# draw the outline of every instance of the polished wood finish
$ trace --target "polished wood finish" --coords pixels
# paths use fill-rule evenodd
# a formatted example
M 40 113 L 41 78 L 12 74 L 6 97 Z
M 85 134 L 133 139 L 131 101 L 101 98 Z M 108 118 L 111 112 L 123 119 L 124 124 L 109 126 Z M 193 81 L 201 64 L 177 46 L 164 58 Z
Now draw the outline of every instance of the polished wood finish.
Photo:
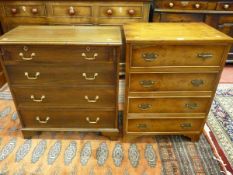
M 138 136 L 160 134 L 181 134 L 190 137 L 192 141 L 197 141 L 202 132 L 215 93 L 222 69 L 233 39 L 211 27 L 203 23 L 137 23 L 133 24 L 128 24 L 124 26 L 124 30 L 126 43 L 126 83 L 125 102 L 124 125 L 124 135 L 125 139 Z
M 115 103 L 115 92 L 113 87 L 104 87 L 92 86 L 90 87 L 86 86 L 81 87 L 49 87 L 43 88 L 45 87 L 39 88 L 35 87 L 31 88 L 23 87 L 24 88 L 17 87 L 13 87 L 13 91 L 16 97 L 16 102 L 19 107 L 30 106 L 41 106 L 39 107 L 48 106 L 66 106 L 76 108 L 74 107 L 85 108 L 115 108 L 116 104 Z
M 113 72 L 117 70 L 114 66 L 114 63 L 106 63 L 92 64 L 88 63 L 86 64 L 80 64 L 75 66 L 61 65 L 58 66 L 54 65 L 48 65 L 40 66 L 35 67 L 30 65 L 20 66 L 17 65 L 11 66 L 6 65 L 6 69 L 9 73 L 9 80 L 12 85 L 37 85 L 41 86 L 54 85 L 62 85 L 66 84 L 75 85 L 111 85 L 115 83 L 114 78 L 115 76 Z M 79 69 L 76 69 L 78 65 Z
M 48 110 L 44 111 L 40 110 L 20 110 L 19 113 L 22 117 L 23 123 L 26 128 L 57 128 L 61 127 L 66 128 L 64 127 L 71 128 L 114 128 L 115 126 L 113 121 L 115 120 L 115 111 L 87 111 L 83 112 L 66 110 L 60 111 Z M 48 119 L 46 122 L 46 118 Z
M 208 5 L 208 3 L 207 2 L 199 1 L 182 1 L 166 0 L 159 0 L 156 5 L 157 5 L 162 8 L 176 9 L 193 10 L 199 9 L 200 10 L 207 9 Z
M 69 26 L 20 26 L 0 37 L 0 43 L 3 56 L 1 60 L 3 64 L 18 113 L 23 127 L 22 129 L 25 137 L 30 137 L 34 132 L 41 131 L 90 131 L 103 132 L 113 138 L 119 133 L 118 126 L 118 86 L 119 58 L 121 55 L 121 31 L 120 27 L 102 26 L 95 26 L 91 27 L 81 26 L 77 27 Z
M 224 46 L 217 46 L 214 48 L 211 46 L 206 46 L 194 45 L 190 46 L 186 45 L 179 46 L 175 45 L 136 45 L 138 46 L 133 46 L 132 51 L 132 58 L 130 63 L 132 67 L 146 67 L 151 68 L 149 67 L 164 66 L 184 66 L 182 65 L 191 66 L 199 66 L 203 65 L 208 66 L 217 66 L 219 65 L 221 61 L 221 57 L 224 51 Z M 174 38 L 174 40 L 188 40 L 190 39 L 184 36 L 185 34 L 181 37 L 182 36 L 175 36 L 173 37 L 171 33 L 170 36 Z M 201 54 L 205 53 L 209 53 L 208 52 L 213 54 L 208 57 L 201 57 Z M 148 59 L 146 54 L 150 54 L 154 55 L 155 59 Z M 157 35 L 158 36 L 157 32 L 154 32 L 153 35 Z M 176 55 L 179 59 L 173 56 Z M 171 26 L 167 26 L 168 28 Z
M 129 76 L 129 82 L 130 86 L 129 88 L 131 92 L 139 92 L 156 91 L 207 91 L 211 91 L 213 88 L 217 80 L 216 77 L 216 73 L 163 73 L 152 73 L 148 74 L 147 72 L 142 72 L 144 73 L 131 73 Z
M 155 0 L 155 5 L 153 21 L 156 22 L 204 22 L 209 25 L 219 30 L 232 37 L 233 37 L 233 2 L 228 0 L 211 0 L 199 1 L 189 0 L 185 1 L 181 0 Z M 228 56 L 227 63 L 233 63 L 233 49 L 231 49 Z M 196 8 L 195 4 L 200 4 L 199 8 Z
M 204 15 L 200 14 L 199 15 L 195 14 L 187 14 L 171 13 L 163 13 L 165 14 L 161 15 L 160 20 L 160 22 L 202 22 L 204 17 Z
M 171 132 L 171 133 L 182 132 L 186 133 L 187 132 L 194 132 L 200 130 L 203 122 L 203 119 L 168 119 L 170 120 L 164 119 L 130 119 L 128 122 L 128 132 Z
M 70 1 L 58 0 L 51 1 L 43 0 L 27 1 L 29 0 L 11 0 L 3 1 L 5 0 L 0 0 L 0 35 L 1 31 L 5 33 L 16 27 L 20 25 L 57 25 L 55 26 L 65 25 L 122 25 L 126 23 L 133 22 L 148 22 L 151 3 L 150 0 L 134 0 L 130 1 L 120 0 L 122 1 L 114 0 L 109 1 L 101 0 L 96 0 L 92 1 L 84 0 L 80 1 L 74 0 Z M 120 75 L 124 75 L 124 63 L 125 59 L 123 53 L 120 60 Z M 0 86 L 5 83 L 5 79 L 3 73 L 1 72 L 2 68 L 0 68 Z M 70 50 L 63 50 L 65 54 L 71 52 L 77 52 L 71 48 Z M 57 56 L 62 55 L 59 49 L 57 52 L 52 53 Z M 98 59 L 104 59 L 100 52 L 99 54 Z M 88 37 L 88 34 L 83 36 Z M 44 55 L 43 51 L 40 53 Z
M 129 97 L 128 100 L 128 112 L 131 113 L 206 113 L 210 99 L 209 98 L 187 97 L 152 97 L 148 98 L 145 96 L 141 96 L 140 98 L 136 97 Z
M 121 33 L 117 27 L 102 27 L 98 28 L 97 26 L 95 27 L 84 26 L 80 27 L 72 26 L 22 26 L 15 29 L 14 32 L 9 32 L 4 35 L 0 40 L 6 44 L 4 45 L 13 44 L 17 44 L 21 43 L 21 45 L 30 43 L 32 46 L 33 44 L 40 45 L 45 45 L 43 44 L 52 45 L 65 45 L 65 44 L 69 45 L 76 44 L 87 46 L 93 45 L 97 48 L 103 45 L 108 45 L 110 41 L 113 45 L 117 45 L 121 44 Z M 41 35 L 41 31 L 43 31 L 43 35 Z M 52 29 L 52 33 L 50 30 L 48 29 Z M 83 49 L 83 46 L 79 50 Z M 63 36 L 65 33 L 66 37 Z M 27 35 L 24 34 L 27 33 Z M 108 33 L 108 35 L 105 34 Z
M 131 22 L 145 22 L 149 20 L 150 1 L 146 0 L 134 0 L 130 2 L 122 1 L 97 1 L 77 1 L 73 0 L 68 2 L 64 1 L 0 1 L 0 9 L 1 7 L 0 17 L 2 20 L 2 26 L 5 33 L 19 25 L 75 25 L 120 25 Z
M 14 64 L 23 63 L 31 64 L 38 63 L 56 63 L 63 62 L 64 64 L 67 63 L 75 62 L 75 64 L 94 62 L 96 63 L 105 62 L 112 62 L 111 57 L 112 57 L 111 52 L 112 54 L 111 47 L 108 49 L 105 47 L 101 47 L 85 46 L 78 48 L 74 46 L 70 46 L 63 50 L 64 46 L 50 46 L 50 47 L 34 45 L 26 46 L 28 47 L 14 45 L 13 47 L 11 46 L 6 46 L 3 48 L 4 50 L 5 57 L 3 58 L 6 64 L 11 63 L 9 64 L 16 63 Z M 30 61 L 24 59 L 24 57 L 29 58 L 33 53 L 34 55 Z M 54 59 L 51 59 L 49 55 L 50 55 L 53 54 Z
M 176 23 L 158 23 L 154 24 L 148 23 L 135 23 L 131 25 L 130 24 L 124 25 L 124 32 L 126 35 L 126 43 L 132 43 L 136 42 L 137 44 L 141 42 L 148 45 L 152 43 L 155 45 L 157 44 L 154 42 L 159 42 L 161 46 L 163 43 L 170 44 L 174 44 L 178 45 L 189 43 L 191 42 L 193 44 L 198 43 L 202 40 L 202 43 L 206 43 L 213 42 L 218 43 L 227 42 L 231 43 L 232 39 L 224 34 L 207 25 L 199 23 L 190 23 L 190 27 L 188 23 L 184 24 Z M 144 43 L 146 39 L 147 43 Z M 215 43 L 211 43 L 212 46 Z M 204 31 L 208 30 L 208 32 Z M 202 39 L 205 38 L 205 40 Z

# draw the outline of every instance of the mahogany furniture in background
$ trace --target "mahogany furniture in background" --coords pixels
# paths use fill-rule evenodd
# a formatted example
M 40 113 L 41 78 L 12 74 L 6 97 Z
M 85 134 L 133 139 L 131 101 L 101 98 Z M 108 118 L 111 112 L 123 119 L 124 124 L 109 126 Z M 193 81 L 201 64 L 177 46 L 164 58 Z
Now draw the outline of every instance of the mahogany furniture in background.
M 1 50 L 3 57 L 1 60 L 5 70 L 9 85 L 22 126 L 22 131 L 25 138 L 29 137 L 38 131 L 87 131 L 102 132 L 102 134 L 115 139 L 119 132 L 118 125 L 118 84 L 119 60 L 121 52 L 122 40 L 121 31 L 120 27 L 114 26 L 30 26 L 20 26 L 5 34 L 0 39 Z
M 89 1 L 83 0 L 79 1 L 75 0 L 71 1 L 60 0 L 48 1 L 44 0 L 28 1 L 27 0 L 21 1 L 10 0 L 4 1 L 0 0 L 0 19 L 2 30 L 4 33 L 10 30 L 19 25 L 121 25 L 126 23 L 135 22 L 148 22 L 149 18 L 149 12 L 151 3 L 150 0 L 131 0 L 130 2 L 125 0 L 120 0 L 104 1 L 99 0 Z M 120 62 L 120 70 L 121 74 L 124 74 L 124 58 L 122 57 Z M 1 81 L 1 72 L 0 74 L 0 83 Z
M 2 24 L 3 30 L 4 32 L 8 31 L 16 26 L 21 25 L 84 25 L 121 25 L 125 23 L 134 22 L 139 22 L 148 21 L 149 11 L 150 5 L 150 1 L 146 0 L 142 0 L 124 1 L 125 0 L 117 1 L 84 1 L 45 1 L 13 1 L 0 1 Z
M 203 23 L 137 23 L 133 24 L 128 24 L 124 26 L 124 30 L 126 41 L 126 82 L 124 124 L 124 134 L 126 138 L 145 135 L 162 134 L 181 134 L 190 137 L 193 141 L 197 141 L 202 131 L 207 118 L 212 101 L 214 97 L 221 73 L 227 57 L 233 39 L 222 33 Z
M 232 37 L 233 37 L 233 1 L 229 0 L 184 0 L 186 1 L 180 0 L 155 0 L 155 5 L 153 21 L 156 22 L 204 22 L 209 25 L 223 32 Z M 228 56 L 227 63 L 233 63 L 233 47 Z

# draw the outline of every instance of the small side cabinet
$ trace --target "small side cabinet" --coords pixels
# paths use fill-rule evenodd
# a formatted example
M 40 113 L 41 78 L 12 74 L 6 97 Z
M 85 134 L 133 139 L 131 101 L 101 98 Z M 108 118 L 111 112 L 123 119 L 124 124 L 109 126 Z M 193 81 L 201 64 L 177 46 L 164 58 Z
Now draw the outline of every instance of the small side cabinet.
M 181 134 L 189 137 L 194 141 L 198 140 L 205 124 L 216 89 L 228 52 L 233 41 L 230 37 L 203 23 L 141 23 L 139 24 L 129 24 L 124 26 L 124 30 L 126 42 L 126 82 L 124 124 L 124 137 L 134 137 L 146 135 L 165 134 Z

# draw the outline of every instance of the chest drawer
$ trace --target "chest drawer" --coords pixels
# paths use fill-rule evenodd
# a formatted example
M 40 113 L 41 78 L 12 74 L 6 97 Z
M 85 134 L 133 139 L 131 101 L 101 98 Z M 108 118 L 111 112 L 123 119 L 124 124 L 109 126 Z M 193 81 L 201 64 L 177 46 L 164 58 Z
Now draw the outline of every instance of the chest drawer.
M 160 22 L 204 22 L 204 15 L 202 14 L 185 14 L 181 13 L 183 14 L 177 13 L 161 13 L 160 16 Z M 155 15 L 155 21 L 156 19 L 156 13 Z
M 210 102 L 210 98 L 206 98 L 186 97 L 167 97 L 147 98 L 134 98 L 130 97 L 128 100 L 129 104 L 128 111 L 130 113 L 207 113 L 208 111 L 208 107 Z
M 6 66 L 8 74 L 9 80 L 11 83 L 11 85 L 41 86 L 50 85 L 114 85 L 116 82 L 115 65 L 112 63 L 103 63 L 99 64 L 84 64 L 77 66 L 48 65 L 32 66 L 27 65 L 21 66 Z
M 233 11 L 233 3 L 231 2 L 218 2 L 216 10 L 232 11 Z
M 56 17 L 91 17 L 92 15 L 92 6 L 87 4 L 88 3 L 66 3 L 60 2 L 58 3 L 50 3 L 50 6 L 51 10 L 49 14 L 50 15 Z
M 69 63 L 76 63 L 74 64 L 80 63 L 103 62 L 111 62 L 114 60 L 113 55 L 113 48 L 111 47 L 102 47 L 92 46 L 82 47 L 68 46 L 70 47 L 62 46 L 27 46 L 5 46 L 4 48 L 3 46 L 4 55 L 3 59 L 6 64 L 14 62 L 21 63 L 33 64 L 36 63 L 62 63 L 60 64 Z
M 128 121 L 128 132 L 172 132 L 199 131 L 202 127 L 203 119 L 131 119 L 129 120 Z
M 7 2 L 9 3 L 4 4 L 4 8 L 5 10 L 6 16 L 13 17 L 31 17 L 29 16 L 35 17 L 39 17 L 46 16 L 46 11 L 45 4 L 43 3 L 30 2 L 28 3 L 11 3 Z
M 140 91 L 138 92 L 158 91 L 211 91 L 214 89 L 216 81 L 217 81 L 217 74 L 211 73 L 159 73 L 130 73 L 129 80 L 129 89 L 131 92 L 135 92 Z
M 114 87 L 104 88 L 92 86 L 88 87 L 47 87 L 43 88 L 37 87 L 31 88 L 27 87 L 21 88 L 13 88 L 13 92 L 15 95 L 16 101 L 19 106 L 77 106 L 77 108 L 101 108 L 110 107 L 115 108 L 116 104 L 116 91 Z
M 219 66 L 221 62 L 223 55 L 224 50 L 225 46 L 186 46 L 182 45 L 180 46 L 172 45 L 174 46 L 159 45 L 155 45 L 153 46 L 133 46 L 132 51 L 131 59 L 130 63 L 131 67 L 145 67 L 168 66 Z
M 47 111 L 41 110 L 33 110 L 19 111 L 24 127 L 29 128 L 114 128 L 115 126 L 115 118 L 116 116 L 115 111 L 87 111 L 83 112 L 73 111 L 66 111 L 68 110 L 61 111 L 58 109 L 56 110 L 45 110 Z
M 170 9 L 174 9 L 191 10 L 202 10 L 207 9 L 208 5 L 207 2 L 195 1 L 181 1 L 165 0 L 159 0 L 157 1 L 156 2 L 156 6 L 159 8 Z
M 142 17 L 143 15 L 143 6 L 122 6 L 118 5 L 120 6 L 100 6 L 99 9 L 99 16 L 102 17 L 112 18 L 125 17 L 131 18 L 138 17 Z

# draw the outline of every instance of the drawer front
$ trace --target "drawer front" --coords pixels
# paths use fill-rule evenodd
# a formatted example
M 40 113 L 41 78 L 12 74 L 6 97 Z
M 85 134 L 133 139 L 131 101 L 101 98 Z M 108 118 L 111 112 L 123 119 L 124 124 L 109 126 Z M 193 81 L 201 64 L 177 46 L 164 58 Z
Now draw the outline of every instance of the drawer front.
M 172 13 L 161 13 L 160 20 L 160 22 L 204 22 L 204 15 L 202 14 L 188 14 Z
M 20 66 L 6 66 L 10 83 L 13 85 L 42 86 L 47 85 L 114 85 L 116 82 L 115 64 L 111 63 L 103 63 L 99 64 L 81 64 L 77 67 L 78 66 L 64 66 L 48 65 L 32 66 L 28 65 Z
M 216 11 L 217 10 L 232 11 L 233 11 L 233 3 L 231 2 L 219 2 L 217 5 Z
M 204 73 L 151 73 L 131 73 L 129 77 L 130 81 L 129 86 L 129 90 L 133 92 L 140 91 L 140 92 L 157 91 L 213 91 L 217 80 L 217 75 L 213 73 L 206 74 Z
M 114 18 L 122 17 L 133 18 L 142 17 L 143 15 L 143 6 L 100 6 L 99 9 L 99 16 L 101 17 Z
M 92 15 L 92 6 L 87 5 L 89 4 L 69 3 L 54 3 L 56 4 L 51 4 L 51 6 L 52 10 L 50 15 L 52 16 L 59 17 L 91 17 Z
M 195 131 L 200 131 L 203 123 L 205 121 L 202 119 L 131 119 L 129 120 L 128 121 L 128 132 L 176 132 Z
M 8 3 L 4 5 L 4 9 L 5 9 L 6 16 L 13 17 L 39 17 L 46 16 L 46 9 L 44 4 L 42 3 L 28 3 L 24 4 L 18 3 Z
M 116 92 L 115 88 L 103 88 L 92 86 L 87 87 L 77 87 L 73 88 L 67 87 L 47 87 L 41 88 L 37 87 L 31 88 L 23 87 L 25 88 L 13 88 L 13 92 L 15 96 L 17 104 L 21 106 L 77 106 L 77 108 L 102 108 L 109 107 L 116 108 Z
M 33 63 L 62 63 L 60 64 L 69 63 L 82 63 L 103 62 L 111 62 L 114 60 L 113 55 L 113 48 L 111 47 L 99 47 L 91 46 L 83 47 L 71 46 L 67 47 L 63 46 L 52 46 L 46 47 L 48 46 L 7 46 L 3 47 L 4 51 L 4 55 L 3 59 L 6 63 L 6 64 L 11 62 L 26 63 L 28 64 Z
M 180 97 L 181 98 L 175 97 L 170 97 L 152 98 L 131 98 L 133 97 L 129 98 L 129 103 L 128 112 L 131 113 L 207 113 L 209 108 L 210 98 Z
M 207 2 L 193 1 L 177 1 L 167 0 L 169 1 L 165 0 L 160 0 L 157 2 L 157 6 L 159 6 L 159 8 L 172 9 L 190 10 L 203 10 L 207 9 L 208 5 Z
M 48 111 L 38 110 L 31 110 L 19 111 L 24 127 L 29 128 L 113 128 L 115 127 L 116 115 L 115 111 L 102 111 L 104 112 L 96 111 L 87 111 L 83 112 L 73 111 L 59 111 L 59 109 L 55 110 L 57 111 L 46 110 Z
M 176 45 L 170 46 L 162 46 L 157 45 L 153 46 L 133 46 L 132 50 L 131 61 L 130 60 L 131 67 L 146 67 L 167 66 L 219 66 L 221 62 L 225 47 L 223 46 L 174 46 Z

